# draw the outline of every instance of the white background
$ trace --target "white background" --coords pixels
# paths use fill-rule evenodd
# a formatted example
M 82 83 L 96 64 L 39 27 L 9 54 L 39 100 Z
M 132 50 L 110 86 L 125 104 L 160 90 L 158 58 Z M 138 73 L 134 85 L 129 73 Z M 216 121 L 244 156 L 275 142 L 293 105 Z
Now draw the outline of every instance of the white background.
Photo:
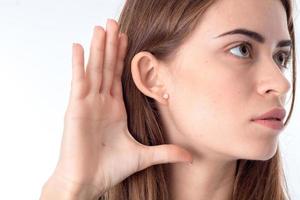
M 100 0 L 96 1 L 68 0 L 37 1 L 33 0 L 0 0 L 0 140 L 0 199 L 23 199 L 27 200 L 38 199 L 41 191 L 41 187 L 55 167 L 58 158 L 63 126 L 63 118 L 69 96 L 71 76 L 71 52 L 72 42 L 77 42 L 83 45 L 85 50 L 85 56 L 87 60 L 92 30 L 95 25 L 105 26 L 107 17 L 117 19 L 122 8 L 124 1 L 118 0 L 110 1 Z M 298 74 L 297 95 L 298 103 L 295 107 L 293 118 L 288 127 L 280 134 L 280 144 L 284 159 L 284 165 L 291 194 L 293 200 L 300 200 L 300 131 L 299 118 L 300 113 L 299 88 L 300 78 Z M 299 16 L 296 20 L 297 43 L 300 43 L 300 21 Z M 296 15 L 299 15 L 299 1 Z

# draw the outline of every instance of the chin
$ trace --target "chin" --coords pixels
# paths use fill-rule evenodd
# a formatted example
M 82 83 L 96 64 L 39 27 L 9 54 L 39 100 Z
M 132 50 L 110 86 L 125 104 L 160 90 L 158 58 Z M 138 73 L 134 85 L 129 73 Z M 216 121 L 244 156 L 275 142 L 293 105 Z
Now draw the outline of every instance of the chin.
M 251 142 L 253 143 L 250 142 L 246 144 L 237 145 L 231 152 L 235 152 L 236 153 L 232 154 L 230 154 L 238 159 L 249 160 L 253 160 L 266 161 L 272 159 L 275 155 L 278 149 L 279 144 L 278 140 L 275 138 L 272 140 L 267 141 L 269 142 L 264 141 L 256 142 L 258 141 Z
M 248 155 L 241 159 L 253 160 L 266 161 L 271 159 L 275 156 L 277 149 L 277 144 L 275 147 L 267 148 L 263 149 L 265 150 L 253 152 L 252 153 L 251 155 Z
M 257 158 L 256 160 L 265 161 L 272 159 L 275 155 L 276 154 L 276 150 L 274 153 L 264 155 Z

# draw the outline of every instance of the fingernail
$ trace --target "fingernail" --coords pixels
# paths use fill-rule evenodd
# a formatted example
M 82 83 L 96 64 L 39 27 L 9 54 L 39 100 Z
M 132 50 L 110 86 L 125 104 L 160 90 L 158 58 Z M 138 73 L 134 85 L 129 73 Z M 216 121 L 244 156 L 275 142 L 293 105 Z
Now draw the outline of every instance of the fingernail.
M 109 20 L 111 19 L 107 19 L 106 26 L 106 31 L 108 28 Z
M 111 24 L 113 21 L 113 19 L 109 18 L 107 20 L 107 28 L 110 22 Z

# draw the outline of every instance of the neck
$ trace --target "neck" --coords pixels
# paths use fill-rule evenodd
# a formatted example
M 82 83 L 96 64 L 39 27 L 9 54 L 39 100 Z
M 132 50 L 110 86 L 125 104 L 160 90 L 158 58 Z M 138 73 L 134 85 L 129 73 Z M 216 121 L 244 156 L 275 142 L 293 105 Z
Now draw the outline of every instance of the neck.
M 195 200 L 193 199 L 202 200 L 227 200 L 231 199 L 233 188 L 235 168 L 236 166 L 236 161 L 219 162 L 215 161 L 194 159 L 193 164 L 180 163 L 172 164 L 166 164 L 165 166 L 168 189 L 170 196 L 170 200 L 182 200 L 186 199 Z
M 177 163 L 165 164 L 164 166 L 169 194 L 171 200 L 209 200 L 230 200 L 232 195 L 236 166 L 237 162 L 237 158 L 226 154 L 224 154 L 209 148 L 200 142 L 197 142 L 202 134 L 207 134 L 203 132 L 196 137 L 191 134 L 183 133 L 179 128 L 166 107 L 159 107 L 161 113 L 164 126 L 165 140 L 167 144 L 176 144 L 188 150 L 193 156 L 193 164 L 183 163 Z

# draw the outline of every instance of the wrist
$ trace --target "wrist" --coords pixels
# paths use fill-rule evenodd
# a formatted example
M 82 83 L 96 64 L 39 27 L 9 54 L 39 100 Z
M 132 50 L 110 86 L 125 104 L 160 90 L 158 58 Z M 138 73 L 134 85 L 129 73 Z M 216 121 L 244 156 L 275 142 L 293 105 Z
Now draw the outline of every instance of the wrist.
M 84 186 L 81 184 L 77 184 L 69 181 L 59 176 L 51 176 L 43 186 L 42 190 L 42 194 L 40 200 L 56 199 L 57 200 L 97 200 L 100 194 L 97 195 L 97 191 L 95 187 L 93 186 Z

